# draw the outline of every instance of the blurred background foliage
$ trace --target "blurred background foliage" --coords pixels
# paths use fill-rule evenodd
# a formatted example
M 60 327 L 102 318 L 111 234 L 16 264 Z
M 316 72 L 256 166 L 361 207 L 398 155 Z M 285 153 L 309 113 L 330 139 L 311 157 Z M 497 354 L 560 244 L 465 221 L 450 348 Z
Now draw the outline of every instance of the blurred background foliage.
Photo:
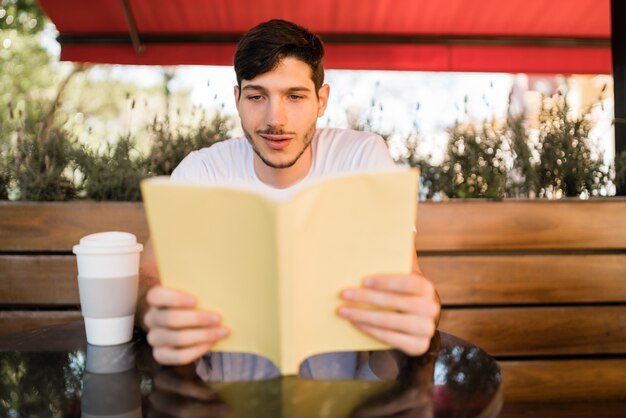
M 41 35 L 46 29 L 46 18 L 34 0 L 0 0 L 0 176 L 0 199 L 41 200 L 64 200 L 78 198 L 140 201 L 139 181 L 149 176 L 168 175 L 189 152 L 209 146 L 230 136 L 236 121 L 222 112 L 223 106 L 212 110 L 192 106 L 188 91 L 171 92 L 169 86 L 176 69 L 162 68 L 162 86 L 148 88 L 107 77 L 107 69 L 80 64 L 59 63 L 43 45 Z M 601 106 L 602 98 L 580 114 L 573 114 L 564 95 L 558 95 L 543 98 L 537 121 L 531 124 L 525 115 L 511 111 L 505 120 L 472 121 L 466 108 L 465 117 L 447 129 L 447 146 L 441 163 L 421 151 L 425 140 L 416 123 L 410 134 L 401 135 L 382 129 L 383 105 L 374 100 L 364 107 L 347 113 L 349 128 L 378 132 L 384 138 L 398 164 L 421 168 L 421 199 L 539 197 L 548 198 L 605 196 L 609 194 L 615 184 L 626 183 L 626 153 L 616 157 L 614 166 L 605 166 L 602 154 L 589 136 L 594 120 L 593 107 Z
M 234 124 L 230 118 L 217 112 L 210 120 L 200 109 L 193 109 L 191 113 L 192 123 L 185 125 L 174 125 L 169 118 L 159 122 L 156 117 L 149 126 L 149 131 L 151 147 L 148 154 L 147 169 L 151 175 L 170 175 L 174 169 L 182 160 L 188 154 L 192 151 L 211 146 L 215 143 L 228 138 Z
M 139 185 L 140 181 L 148 176 L 147 168 L 141 156 L 136 150 L 135 141 L 130 135 L 120 137 L 115 143 L 107 143 L 103 149 L 96 150 L 91 147 L 80 145 L 74 152 L 74 162 L 82 174 L 81 178 L 78 182 L 79 189 L 83 190 L 86 196 L 94 200 L 123 201 L 137 201 L 141 199 Z
M 614 185 L 626 181 L 626 155 L 618 156 L 615 166 L 606 165 L 601 151 L 590 137 L 590 131 L 595 121 L 594 108 L 602 105 L 602 96 L 578 115 L 570 111 L 565 95 L 558 93 L 553 96 L 542 98 L 537 127 L 531 128 L 524 114 L 515 114 L 510 110 L 506 119 L 499 121 L 494 119 L 478 122 L 467 118 L 454 124 L 447 132 L 448 139 L 443 163 L 435 164 L 431 156 L 420 153 L 420 144 L 427 140 L 420 135 L 417 125 L 411 134 L 403 137 L 378 129 L 379 121 L 374 115 L 382 110 L 381 105 L 375 102 L 357 116 L 347 115 L 351 129 L 374 131 L 381 135 L 391 149 L 396 148 L 395 159 L 398 164 L 419 168 L 421 172 L 421 199 L 472 198 L 550 198 L 577 197 L 586 198 L 607 195 Z

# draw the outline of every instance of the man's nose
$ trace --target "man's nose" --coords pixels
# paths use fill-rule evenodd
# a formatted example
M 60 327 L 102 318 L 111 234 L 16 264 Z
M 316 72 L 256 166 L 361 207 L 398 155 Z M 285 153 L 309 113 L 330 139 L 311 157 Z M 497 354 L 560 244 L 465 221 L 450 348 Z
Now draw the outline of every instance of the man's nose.
M 287 122 L 287 114 L 285 104 L 282 100 L 270 100 L 268 108 L 266 114 L 266 125 L 277 128 L 281 128 L 285 126 Z

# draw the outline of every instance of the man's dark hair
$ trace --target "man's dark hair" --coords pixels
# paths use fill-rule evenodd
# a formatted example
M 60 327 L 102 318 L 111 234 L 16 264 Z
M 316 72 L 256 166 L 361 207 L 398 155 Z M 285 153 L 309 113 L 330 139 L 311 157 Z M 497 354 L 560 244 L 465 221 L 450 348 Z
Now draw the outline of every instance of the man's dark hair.
M 302 26 L 283 20 L 270 20 L 254 27 L 245 34 L 238 44 L 234 59 L 234 66 L 239 87 L 241 87 L 242 80 L 250 80 L 260 75 L 274 70 L 282 59 L 289 57 L 295 58 L 307 64 L 311 69 L 311 77 L 314 83 L 317 94 L 324 81 L 324 71 L 323 67 L 324 49 L 321 39 Z

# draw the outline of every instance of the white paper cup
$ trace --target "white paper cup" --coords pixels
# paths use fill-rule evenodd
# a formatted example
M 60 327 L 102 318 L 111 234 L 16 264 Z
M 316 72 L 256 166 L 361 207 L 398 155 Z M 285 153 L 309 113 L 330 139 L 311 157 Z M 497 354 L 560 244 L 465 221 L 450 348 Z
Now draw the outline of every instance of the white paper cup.
M 89 344 L 100 346 L 109 346 L 123 344 L 131 341 L 134 327 L 134 314 L 128 316 L 113 318 L 91 318 L 84 315 L 84 319 L 86 330 L 86 337 Z
M 138 287 L 138 276 L 140 256 L 143 246 L 137 243 L 135 235 L 125 232 L 112 231 L 93 234 L 84 237 L 80 240 L 80 244 L 73 247 L 73 251 L 77 258 L 79 291 L 82 311 L 85 322 L 87 341 L 93 345 L 107 346 L 121 344 L 131 340 L 133 329 Z

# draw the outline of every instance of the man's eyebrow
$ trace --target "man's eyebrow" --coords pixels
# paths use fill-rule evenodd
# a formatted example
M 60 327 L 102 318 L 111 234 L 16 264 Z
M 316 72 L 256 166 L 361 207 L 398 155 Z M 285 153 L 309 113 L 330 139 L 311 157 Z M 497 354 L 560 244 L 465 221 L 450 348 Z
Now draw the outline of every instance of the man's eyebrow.
M 267 89 L 264 87 L 260 85 L 249 84 L 243 87 L 242 86 L 242 91 L 248 90 L 252 90 L 259 91 L 265 93 L 267 93 Z M 295 86 L 289 88 L 284 91 L 289 92 L 309 92 L 312 90 L 311 89 L 305 86 Z
M 310 92 L 311 90 L 310 88 L 303 86 L 297 86 L 287 89 L 287 92 L 299 92 L 303 91 L 306 92 Z
M 255 90 L 264 92 L 268 91 L 262 86 L 258 85 L 249 84 L 243 87 L 242 86 L 242 91 L 249 90 Z

